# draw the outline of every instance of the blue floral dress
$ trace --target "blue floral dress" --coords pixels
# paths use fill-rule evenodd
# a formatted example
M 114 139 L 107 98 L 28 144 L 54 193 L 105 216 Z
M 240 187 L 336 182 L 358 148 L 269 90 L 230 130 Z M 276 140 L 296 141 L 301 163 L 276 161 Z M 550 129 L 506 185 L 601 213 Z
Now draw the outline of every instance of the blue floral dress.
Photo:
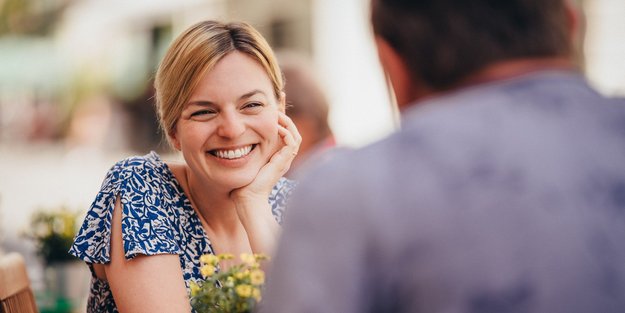
M 124 245 L 125 257 L 130 260 L 137 255 L 178 254 L 187 291 L 190 295 L 189 282 L 201 280 L 199 259 L 202 254 L 215 254 L 210 241 L 202 227 L 200 220 L 173 174 L 157 153 L 152 152 L 144 156 L 128 158 L 119 162 L 112 167 L 106 176 L 101 188 L 89 210 L 69 252 L 87 263 L 92 271 L 91 288 L 87 308 L 87 313 L 118 312 L 111 291 L 107 282 L 96 277 L 93 270 L 92 263 L 104 264 L 110 262 L 110 239 L 112 215 L 117 195 L 122 203 L 122 234 Z M 294 186 L 294 182 L 282 177 L 273 188 L 269 200 L 274 217 L 281 224 L 286 200 Z

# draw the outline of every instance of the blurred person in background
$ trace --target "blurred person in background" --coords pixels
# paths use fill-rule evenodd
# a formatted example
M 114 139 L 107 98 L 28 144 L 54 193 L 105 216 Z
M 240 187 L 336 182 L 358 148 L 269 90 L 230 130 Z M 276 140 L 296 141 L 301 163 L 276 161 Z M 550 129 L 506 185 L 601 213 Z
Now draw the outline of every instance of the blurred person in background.
M 293 195 L 280 244 L 269 275 L 262 312 L 281 313 L 316 312 L 483 312 L 602 312 L 625 313 L 625 101 L 603 97 L 589 85 L 575 64 L 574 39 L 579 21 L 570 0 L 453 1 L 449 0 L 372 0 L 371 18 L 380 60 L 391 81 L 402 116 L 402 129 L 384 140 L 355 151 L 337 155 L 302 181 Z
M 293 123 L 284 113 L 285 101 L 281 72 L 271 49 L 265 40 L 255 29 L 244 23 L 223 23 L 209 21 L 196 24 L 185 31 L 173 42 L 160 65 L 155 78 L 156 104 L 160 124 L 171 145 L 183 155 L 184 163 L 164 162 L 156 152 L 126 159 L 113 166 L 106 177 L 69 252 L 88 263 L 93 275 L 87 312 L 190 312 L 190 283 L 203 280 L 200 270 L 200 256 L 217 253 L 272 253 L 285 203 L 293 184 L 283 176 L 296 154 L 301 139 Z M 231 265 L 222 263 L 222 270 Z
M 327 98 L 313 71 L 309 61 L 304 57 L 293 52 L 283 51 L 278 53 L 278 60 L 285 79 L 286 113 L 295 124 L 302 138 L 298 153 L 286 175 L 290 178 L 296 178 L 309 168 L 317 163 L 325 161 L 329 156 L 328 152 L 337 145 L 328 121 L 329 107 Z

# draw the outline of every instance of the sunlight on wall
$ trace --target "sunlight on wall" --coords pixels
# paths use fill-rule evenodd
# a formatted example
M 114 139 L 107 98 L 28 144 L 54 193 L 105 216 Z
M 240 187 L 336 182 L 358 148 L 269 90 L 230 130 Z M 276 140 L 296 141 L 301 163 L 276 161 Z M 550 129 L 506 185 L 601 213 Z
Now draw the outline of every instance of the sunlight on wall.
M 621 0 L 588 0 L 585 5 L 587 22 L 585 45 L 586 62 L 588 79 L 601 91 L 606 94 L 613 95 L 625 96 L 625 1 Z
M 331 125 L 340 144 L 357 147 L 371 142 L 389 133 L 393 128 L 392 112 L 382 72 L 373 43 L 368 18 L 368 1 L 352 0 L 333 1 L 329 0 L 317 0 L 314 5 L 313 33 L 314 39 L 314 57 L 329 95 L 331 106 Z

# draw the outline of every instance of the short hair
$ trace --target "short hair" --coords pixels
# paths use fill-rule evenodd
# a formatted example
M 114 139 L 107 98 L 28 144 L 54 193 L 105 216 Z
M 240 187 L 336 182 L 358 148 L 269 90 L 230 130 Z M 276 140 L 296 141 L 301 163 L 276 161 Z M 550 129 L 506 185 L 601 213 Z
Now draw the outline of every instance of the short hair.
M 175 39 L 167 51 L 157 70 L 154 83 L 155 91 L 155 104 L 160 126 L 169 141 L 175 130 L 177 121 L 198 84 L 205 74 L 213 68 L 218 61 L 231 52 L 237 51 L 245 54 L 258 62 L 264 69 L 271 81 L 276 98 L 280 99 L 283 88 L 283 79 L 275 55 L 267 42 L 260 33 L 247 23 L 241 22 L 224 23 L 216 21 L 203 21 L 190 27 Z
M 309 60 L 302 55 L 288 51 L 283 51 L 278 53 L 278 58 L 285 82 L 284 88 L 286 96 L 286 114 L 293 118 L 301 117 L 314 121 L 316 128 L 316 136 L 315 141 L 321 140 L 332 134 L 328 119 L 329 115 L 329 104 L 326 96 Z
M 452 0 L 372 0 L 371 18 L 374 33 L 382 38 L 396 51 L 406 64 L 413 78 L 426 84 L 437 91 L 451 88 L 472 73 L 498 61 L 526 58 L 564 56 L 571 56 L 573 52 L 573 44 L 569 34 L 565 0 L 474 0 L 470 1 Z

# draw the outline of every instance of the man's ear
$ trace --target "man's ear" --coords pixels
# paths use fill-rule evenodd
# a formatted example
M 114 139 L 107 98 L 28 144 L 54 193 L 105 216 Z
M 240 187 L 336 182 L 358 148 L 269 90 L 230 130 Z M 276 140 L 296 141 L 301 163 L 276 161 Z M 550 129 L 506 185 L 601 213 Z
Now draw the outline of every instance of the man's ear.
M 279 104 L 279 110 L 283 113 L 285 113 L 286 107 L 286 95 L 284 91 L 281 91 L 280 93 Z
M 582 14 L 581 10 L 580 5 L 573 3 L 577 1 L 572 0 L 568 0 L 563 3 L 565 3 L 565 7 L 568 23 L 569 33 L 574 37 L 575 41 L 580 34 L 582 23 L 583 23 L 581 15 Z
M 577 57 L 579 59 L 584 58 L 581 56 L 583 49 L 584 40 L 586 28 L 585 23 L 585 18 L 581 6 L 580 1 L 568 0 L 564 2 L 565 4 L 566 16 L 568 24 L 568 28 L 570 39 Z
M 409 70 L 405 63 L 393 47 L 384 39 L 376 35 L 375 40 L 380 61 L 384 70 L 388 76 L 396 98 L 398 107 L 401 110 L 413 101 L 415 100 L 413 96 L 413 85 Z

